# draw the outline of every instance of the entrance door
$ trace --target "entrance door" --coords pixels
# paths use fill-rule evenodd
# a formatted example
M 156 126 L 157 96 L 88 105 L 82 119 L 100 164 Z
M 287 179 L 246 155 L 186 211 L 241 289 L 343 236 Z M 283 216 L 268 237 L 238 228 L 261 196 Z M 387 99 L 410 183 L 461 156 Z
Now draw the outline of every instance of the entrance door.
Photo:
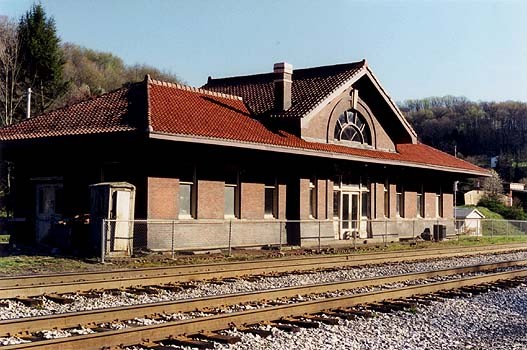
M 36 184 L 36 218 L 35 222 L 36 242 L 39 243 L 49 234 L 53 225 L 62 218 L 62 184 Z
M 115 220 L 112 225 L 114 226 L 110 233 L 110 252 L 116 252 L 123 251 L 129 253 L 131 249 L 132 235 L 130 218 L 131 210 L 131 192 L 124 190 L 117 190 L 112 193 L 110 219 Z
M 341 208 L 340 223 L 341 223 L 340 230 L 340 235 L 341 239 L 348 239 L 353 238 L 353 235 L 357 235 L 359 230 L 359 192 L 342 192 Z

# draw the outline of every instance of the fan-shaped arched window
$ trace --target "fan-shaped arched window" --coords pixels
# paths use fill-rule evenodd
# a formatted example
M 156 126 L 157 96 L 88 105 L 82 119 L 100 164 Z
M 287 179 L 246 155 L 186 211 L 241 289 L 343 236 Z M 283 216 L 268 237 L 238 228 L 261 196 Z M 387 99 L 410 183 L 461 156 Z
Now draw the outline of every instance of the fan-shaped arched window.
M 370 129 L 363 116 L 356 111 L 352 110 L 348 110 L 341 114 L 338 119 L 335 128 L 334 138 L 339 141 L 344 141 L 355 142 L 357 143 L 371 145 L 371 136 Z

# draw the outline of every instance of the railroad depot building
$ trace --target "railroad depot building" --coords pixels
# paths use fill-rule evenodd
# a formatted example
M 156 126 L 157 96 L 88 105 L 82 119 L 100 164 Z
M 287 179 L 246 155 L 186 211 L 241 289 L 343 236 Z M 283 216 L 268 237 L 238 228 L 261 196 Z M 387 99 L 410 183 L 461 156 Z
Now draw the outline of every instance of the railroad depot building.
M 154 80 L 147 76 L 143 81 L 0 129 L 2 158 L 11 164 L 13 201 L 12 208 L 21 232 L 31 232 L 28 239 L 42 243 L 65 228 L 60 222 L 92 211 L 91 224 L 100 227 L 100 218 L 147 220 L 134 225 L 128 224 L 123 232 L 135 246 L 156 250 L 225 247 L 230 237 L 232 246 L 254 246 L 283 243 L 309 245 L 321 239 L 325 242 L 355 238 L 371 240 L 388 235 L 393 239 L 415 235 L 437 223 L 446 225 L 448 234 L 454 234 L 453 185 L 457 179 L 488 175 L 485 170 L 418 142 L 416 133 L 381 85 L 365 61 L 295 70 L 288 63 L 277 63 L 269 73 L 209 80 L 201 89 Z M 92 215 L 97 204 L 105 208 L 101 216 Z

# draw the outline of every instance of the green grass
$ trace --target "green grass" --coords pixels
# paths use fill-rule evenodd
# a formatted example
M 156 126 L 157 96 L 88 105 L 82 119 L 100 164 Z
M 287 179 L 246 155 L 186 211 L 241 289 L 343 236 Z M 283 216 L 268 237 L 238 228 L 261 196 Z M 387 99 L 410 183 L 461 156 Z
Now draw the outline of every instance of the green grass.
M 485 207 L 477 206 L 462 206 L 468 208 L 474 208 L 481 212 L 485 216 L 485 220 L 482 221 L 482 231 L 484 236 L 521 236 L 527 234 L 509 222 L 501 215 Z M 504 243 L 511 242 L 505 238 Z M 523 241 L 521 237 L 517 237 L 521 241 Z M 523 227 L 527 228 L 527 226 Z

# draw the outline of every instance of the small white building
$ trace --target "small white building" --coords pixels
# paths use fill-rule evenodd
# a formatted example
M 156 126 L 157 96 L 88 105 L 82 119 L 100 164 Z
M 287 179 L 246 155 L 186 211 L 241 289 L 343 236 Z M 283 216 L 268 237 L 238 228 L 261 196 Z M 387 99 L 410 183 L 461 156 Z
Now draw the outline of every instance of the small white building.
M 460 208 L 456 207 L 455 210 L 456 225 L 456 230 L 459 234 L 475 236 L 482 236 L 482 221 L 485 217 L 481 212 L 474 208 Z

